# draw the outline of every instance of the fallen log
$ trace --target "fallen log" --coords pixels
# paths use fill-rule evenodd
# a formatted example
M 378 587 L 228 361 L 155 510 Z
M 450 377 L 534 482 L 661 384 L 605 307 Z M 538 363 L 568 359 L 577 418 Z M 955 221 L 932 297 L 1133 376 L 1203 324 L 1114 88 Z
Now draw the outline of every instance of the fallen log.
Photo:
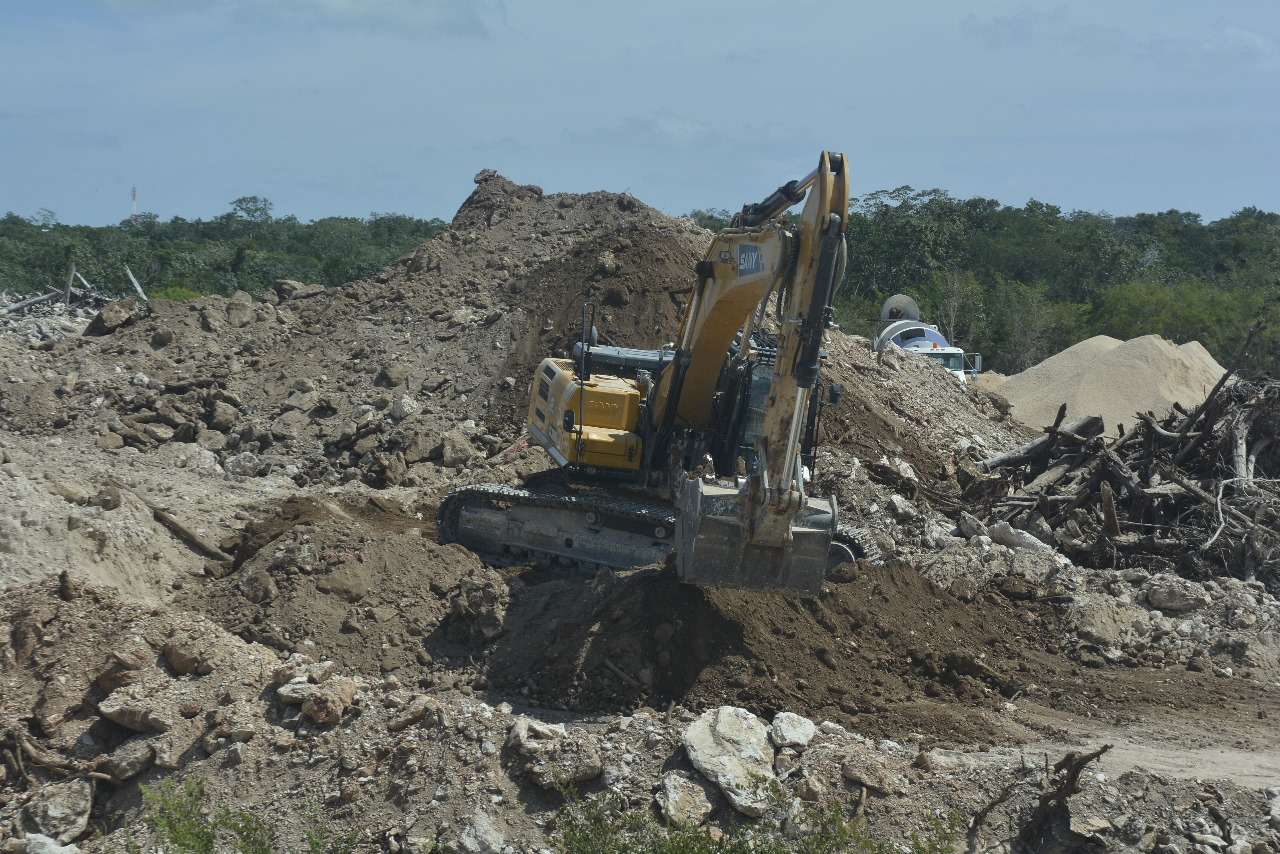
M 1096 436 L 1103 431 L 1103 423 L 1100 416 L 1090 415 L 1077 419 L 1054 431 L 1053 435 L 1042 436 L 1016 449 L 987 459 L 977 463 L 978 468 L 986 473 L 998 468 L 1022 465 L 1033 461 L 1047 454 L 1059 437 L 1065 437 L 1080 440 Z
M 1079 453 L 1062 456 L 1055 465 L 1049 468 L 1025 486 L 1022 490 L 1029 494 L 1044 493 L 1057 484 L 1083 462 L 1084 455 Z
M 1214 386 L 1204 401 L 1192 411 L 1184 421 L 1179 431 L 1180 437 L 1180 444 L 1185 441 L 1191 429 L 1197 421 L 1209 408 L 1219 393 L 1249 354 L 1249 346 L 1265 324 L 1259 319 L 1250 330 L 1242 347 L 1235 360 Z M 1208 429 L 1204 429 L 1200 436 L 1180 448 L 1173 461 L 1176 466 L 1203 440 L 1205 434 L 1212 432 Z
M 1160 437 L 1172 440 L 1178 440 L 1182 438 L 1181 434 L 1171 432 L 1160 427 L 1151 413 L 1138 413 L 1139 419 L 1148 426 L 1150 430 Z M 1185 434 L 1191 438 L 1198 438 L 1201 434 L 1198 432 Z
M 1109 743 L 1090 753 L 1084 754 L 1069 753 L 1054 766 L 1054 776 L 1050 778 L 1052 788 L 1040 795 L 1030 818 L 1022 828 L 1015 839 L 1014 850 L 1031 851 L 1066 850 L 1079 851 L 1098 850 L 1089 838 L 1072 830 L 1068 798 L 1080 792 L 1079 777 L 1088 764 L 1096 760 L 1112 748 Z
M 149 299 L 127 265 L 124 268 L 128 278 L 144 304 L 149 303 Z
M 1162 477 L 1177 484 L 1202 503 L 1243 526 L 1247 530 L 1251 530 L 1254 526 L 1254 521 L 1244 514 L 1221 502 L 1194 482 L 1184 476 L 1178 470 L 1166 465 L 1158 465 L 1158 469 Z
M 220 561 L 231 562 L 234 558 L 208 542 L 195 532 L 188 528 L 175 517 L 152 502 L 136 491 L 129 488 L 113 478 L 108 478 L 108 482 L 120 489 L 130 493 L 149 509 L 155 519 L 163 524 L 185 541 L 210 557 Z
M 48 292 L 48 293 L 16 302 L 0 309 L 0 314 L 7 314 L 34 305 L 51 300 L 59 295 L 58 291 Z

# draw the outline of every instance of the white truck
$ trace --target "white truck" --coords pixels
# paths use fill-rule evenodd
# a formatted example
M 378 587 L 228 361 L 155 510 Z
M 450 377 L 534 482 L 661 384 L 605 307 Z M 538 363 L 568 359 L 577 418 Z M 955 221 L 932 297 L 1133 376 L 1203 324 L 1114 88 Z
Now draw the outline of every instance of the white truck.
M 935 325 L 920 322 L 918 306 L 912 298 L 904 294 L 897 294 L 887 300 L 882 309 L 880 330 L 873 344 L 873 350 L 878 351 L 888 344 L 893 343 L 905 351 L 932 359 L 940 364 L 962 382 L 967 382 L 981 373 L 982 359 L 980 354 L 966 351 L 949 343 Z

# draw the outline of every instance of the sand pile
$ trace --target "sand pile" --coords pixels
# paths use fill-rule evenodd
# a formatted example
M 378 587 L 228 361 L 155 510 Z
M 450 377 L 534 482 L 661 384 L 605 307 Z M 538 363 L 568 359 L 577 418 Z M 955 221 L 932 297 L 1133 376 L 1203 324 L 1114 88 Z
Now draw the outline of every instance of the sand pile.
M 1000 384 L 999 392 L 1013 404 L 1012 415 L 1028 427 L 1039 428 L 1053 423 L 1059 406 L 1066 402 L 1068 419 L 1086 415 L 1101 415 L 1109 435 L 1116 435 L 1120 424 L 1133 425 L 1136 413 L 1151 411 L 1161 417 L 1176 403 L 1188 408 L 1200 404 L 1225 370 L 1197 341 L 1179 346 L 1156 335 L 1146 335 L 1123 342 L 1108 336 L 1097 336 L 1080 342 Z

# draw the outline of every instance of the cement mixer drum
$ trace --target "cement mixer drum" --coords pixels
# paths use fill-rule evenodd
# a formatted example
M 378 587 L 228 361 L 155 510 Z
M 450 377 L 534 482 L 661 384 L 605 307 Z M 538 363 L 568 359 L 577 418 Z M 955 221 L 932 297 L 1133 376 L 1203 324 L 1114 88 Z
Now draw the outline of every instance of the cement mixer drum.
M 918 306 L 914 299 L 905 294 L 895 294 L 886 300 L 883 306 L 880 319 L 882 323 L 888 323 L 905 320 L 910 321 L 917 321 L 921 318 Z

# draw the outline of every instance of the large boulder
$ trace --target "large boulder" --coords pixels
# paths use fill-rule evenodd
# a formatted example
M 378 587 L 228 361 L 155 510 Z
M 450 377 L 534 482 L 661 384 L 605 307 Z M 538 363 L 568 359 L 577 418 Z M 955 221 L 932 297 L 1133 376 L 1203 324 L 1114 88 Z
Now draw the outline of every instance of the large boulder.
M 682 737 L 682 743 L 694 767 L 718 787 L 735 809 L 751 817 L 763 816 L 769 805 L 769 784 L 776 780 L 773 764 L 774 755 L 767 728 L 754 714 L 742 708 L 725 706 L 704 713 L 688 727 Z
M 1197 610 L 1210 604 L 1211 598 L 1201 584 L 1167 573 L 1161 573 L 1152 577 L 1146 584 L 1145 591 L 1150 606 L 1167 614 L 1179 614 Z
M 274 281 L 273 288 L 280 300 L 295 300 L 309 298 L 323 293 L 325 289 L 322 285 L 301 283 L 294 280 L 283 279 Z
M 254 318 L 254 306 L 252 297 L 244 291 L 236 291 L 228 301 L 226 308 L 228 324 L 235 328 L 242 328 L 252 322 Z
M 136 320 L 141 313 L 135 299 L 123 299 L 108 303 L 94 317 L 85 329 L 83 335 L 100 336 L 110 334 L 122 327 L 130 324 Z
M 79 779 L 43 785 L 26 805 L 26 815 L 38 832 L 63 844 L 70 842 L 80 836 L 87 828 L 93 796 L 92 787 L 88 780 Z

